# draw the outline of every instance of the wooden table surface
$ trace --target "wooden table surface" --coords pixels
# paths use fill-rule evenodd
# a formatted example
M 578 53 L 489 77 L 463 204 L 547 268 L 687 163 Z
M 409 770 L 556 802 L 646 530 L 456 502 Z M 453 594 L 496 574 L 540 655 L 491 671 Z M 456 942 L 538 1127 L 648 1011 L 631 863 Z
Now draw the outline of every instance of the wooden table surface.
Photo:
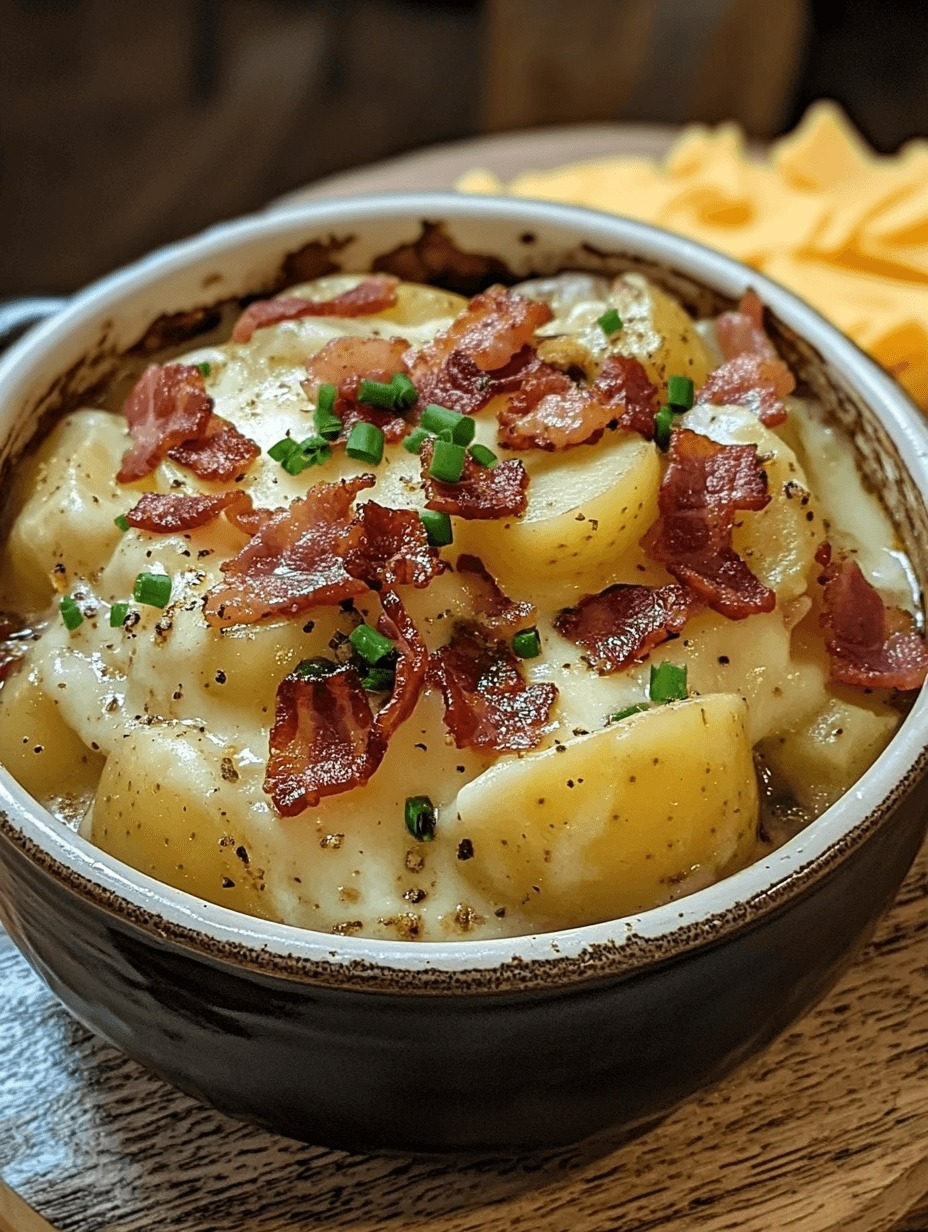
M 430 1232 L 677 1232 L 928 1232 L 928 852 L 924 849 L 877 936 L 829 998 L 759 1058 L 711 1092 L 696 1097 L 647 1135 L 623 1146 L 602 1142 L 539 1158 L 450 1161 L 357 1156 L 302 1145 L 231 1121 L 170 1088 L 72 1022 L 0 931 L 0 1232 L 263 1232 L 331 1232 L 426 1229 Z M 666 133 L 599 126 L 505 138 L 423 154 L 329 181 L 308 191 L 325 195 L 407 186 L 444 187 L 471 164 L 488 166 L 502 174 L 617 150 L 657 153 L 666 145 Z

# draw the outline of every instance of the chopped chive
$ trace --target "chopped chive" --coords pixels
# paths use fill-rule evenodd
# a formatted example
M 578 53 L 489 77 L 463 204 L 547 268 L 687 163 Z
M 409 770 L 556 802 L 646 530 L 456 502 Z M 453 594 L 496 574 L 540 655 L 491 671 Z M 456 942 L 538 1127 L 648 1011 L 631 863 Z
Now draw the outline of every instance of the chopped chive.
M 358 400 L 382 409 L 391 410 L 395 408 L 396 389 L 392 382 L 386 383 L 371 380 L 361 379 L 358 389 Z
M 340 435 L 343 425 L 342 420 L 334 414 L 334 406 L 337 394 L 336 386 L 332 384 L 324 384 L 319 387 L 317 395 L 317 404 L 314 414 L 314 420 L 317 433 L 322 437 L 329 440 L 335 440 Z
M 654 439 L 659 449 L 666 451 L 669 447 L 674 417 L 673 409 L 667 405 L 663 405 L 655 416 Z
M 109 620 L 110 627 L 117 628 L 123 626 L 127 617 L 130 606 L 128 602 L 117 602 L 112 605 L 110 609 Z
M 694 383 L 691 378 L 680 375 L 673 375 L 669 377 L 667 388 L 667 401 L 673 409 L 679 412 L 691 409 L 694 403 L 695 392 Z
M 209 361 L 202 361 L 196 364 L 196 368 L 204 378 L 210 376 L 211 370 L 211 365 Z
M 404 810 L 406 828 L 415 839 L 422 842 L 432 841 L 435 837 L 436 825 L 436 810 L 428 796 L 414 796 L 406 799 Z
M 384 446 L 384 433 L 378 426 L 361 421 L 355 424 L 348 437 L 346 444 L 346 451 L 348 456 L 375 465 L 379 464 L 383 458 Z
M 621 330 L 623 326 L 622 320 L 617 310 L 613 308 L 604 313 L 598 320 L 598 324 L 607 336 L 611 336 Z
M 337 670 L 339 664 L 321 655 L 300 661 L 294 669 L 291 674 L 301 678 L 318 679 L 322 678 Z
M 268 455 L 275 461 L 283 463 L 297 448 L 297 443 L 289 436 L 278 441 L 267 450 Z
M 396 649 L 392 641 L 367 624 L 362 624 L 354 629 L 349 637 L 349 641 L 360 656 L 369 664 L 375 664 Z
M 419 515 L 426 531 L 427 539 L 429 544 L 436 547 L 445 546 L 451 544 L 453 540 L 453 532 L 450 516 L 446 513 L 426 509 L 421 511 Z
M 455 483 L 459 481 L 463 472 L 466 459 L 466 451 L 463 446 L 436 438 L 429 475 L 440 482 Z
M 631 705 L 611 715 L 609 721 L 613 723 L 621 721 L 633 715 L 647 711 L 651 708 L 650 703 L 643 702 Z
M 368 672 L 362 679 L 362 687 L 368 692 L 391 692 L 395 685 L 395 669 L 391 666 L 372 666 Z
M 536 626 L 531 628 L 519 631 L 512 638 L 512 649 L 516 656 L 523 659 L 535 658 L 541 654 L 541 646 L 539 634 Z
M 297 475 L 310 467 L 317 465 L 322 465 L 331 458 L 331 446 L 321 437 L 310 437 L 299 443 L 294 443 L 294 447 L 282 461 L 282 467 L 288 474 Z
M 663 662 L 657 665 L 651 665 L 650 674 L 649 695 L 652 701 L 663 703 L 679 700 L 684 700 L 687 696 L 687 666 L 680 666 L 667 662 Z
M 125 532 L 129 530 L 130 526 L 126 516 L 121 514 L 114 518 L 114 523 L 121 531 Z
M 170 601 L 172 585 L 171 579 L 169 575 L 142 572 L 137 576 L 134 587 L 133 596 L 136 601 L 143 604 L 163 609 Z
M 418 390 L 409 377 L 403 373 L 396 373 L 392 379 L 392 384 L 394 391 L 394 399 L 393 406 L 395 410 L 403 411 L 411 409 L 418 398 Z
M 448 408 L 433 404 L 426 407 L 422 414 L 421 425 L 425 429 L 442 437 L 445 432 L 450 432 L 450 439 L 456 444 L 466 446 L 473 441 L 476 429 L 475 421 L 471 418 Z
M 60 602 L 60 612 L 64 623 L 68 630 L 73 631 L 83 622 L 84 617 L 76 601 L 71 597 L 63 597 Z
M 416 427 L 403 441 L 403 447 L 409 452 L 417 455 L 421 453 L 422 446 L 424 442 L 430 435 L 428 431 L 421 427 Z
M 498 460 L 497 455 L 487 447 L 479 443 L 471 444 L 470 450 L 471 458 L 479 465 L 492 469 L 497 464 Z

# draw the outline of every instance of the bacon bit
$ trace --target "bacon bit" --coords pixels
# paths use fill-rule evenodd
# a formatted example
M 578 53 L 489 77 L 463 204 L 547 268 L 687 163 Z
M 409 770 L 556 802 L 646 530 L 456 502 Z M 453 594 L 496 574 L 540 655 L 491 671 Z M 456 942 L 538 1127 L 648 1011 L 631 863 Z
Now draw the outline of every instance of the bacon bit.
M 394 688 L 386 703 L 375 716 L 356 670 L 352 664 L 339 665 L 323 678 L 308 678 L 292 672 L 278 686 L 274 721 L 269 740 L 270 752 L 264 786 L 280 816 L 292 816 L 317 805 L 322 797 L 341 793 L 366 784 L 382 762 L 390 737 L 414 710 L 426 678 L 428 655 L 415 627 L 394 591 L 384 591 L 380 599 L 397 638 L 399 651 Z
M 532 750 L 551 729 L 550 716 L 559 691 L 549 683 L 526 684 L 520 671 L 519 662 L 505 643 L 488 640 L 473 625 L 461 625 L 456 630 L 451 641 L 432 654 L 427 681 L 442 692 L 445 708 L 445 723 L 457 746 L 504 752 Z
M 422 589 L 447 568 L 435 549 L 429 545 L 425 528 L 418 514 L 414 510 L 386 508 L 371 499 L 362 505 L 355 519 L 362 532 L 358 539 L 358 546 L 347 553 L 345 564 L 349 574 L 366 582 L 372 589 L 379 590 L 382 586 L 409 585 Z
M 710 607 L 732 620 L 774 609 L 777 597 L 756 578 L 731 546 L 735 512 L 742 510 L 760 510 L 770 502 L 766 478 L 754 445 L 721 445 L 695 432 L 677 429 L 672 433 L 668 466 L 659 494 L 660 517 L 642 539 L 642 546 L 651 558 L 662 563 L 673 576 L 692 587 Z
M 656 588 L 640 585 L 616 584 L 597 594 L 583 597 L 576 606 L 560 612 L 554 622 L 555 628 L 566 638 L 582 648 L 589 663 L 602 674 L 617 672 L 645 659 L 655 647 L 680 633 L 689 619 L 704 607 L 703 599 L 687 585 L 670 584 Z
M 336 603 L 367 591 L 366 583 L 350 575 L 345 568 L 345 555 L 358 546 L 362 535 L 361 524 L 349 522 L 350 507 L 359 491 L 374 486 L 375 476 L 366 474 L 348 480 L 313 486 L 305 497 L 293 501 L 289 507 L 271 514 L 237 555 L 221 566 L 226 580 L 207 596 L 204 613 L 211 627 L 252 624 L 271 616 L 296 614 L 313 606 Z
M 547 303 L 527 299 L 500 286 L 495 286 L 474 297 L 449 328 L 420 350 L 409 349 L 405 358 L 407 370 L 420 391 L 420 405 L 432 402 L 469 414 L 483 406 L 517 378 L 535 357 L 531 345 L 536 329 L 552 319 L 553 313 Z
M 260 454 L 260 447 L 223 417 L 213 414 L 203 435 L 175 446 L 168 451 L 168 456 L 177 463 L 189 468 L 199 478 L 207 482 L 222 483 L 232 482 L 247 471 Z
M 928 646 L 909 613 L 895 607 L 887 607 L 878 592 L 866 578 L 855 560 L 847 558 L 826 562 L 820 581 L 823 585 L 823 608 L 820 619 L 831 664 L 831 679 L 842 684 L 865 688 L 889 688 L 908 690 L 920 688 L 928 675 Z
M 154 533 L 169 534 L 190 530 L 203 526 L 217 517 L 225 510 L 229 516 L 234 509 L 246 514 L 252 510 L 251 497 L 240 489 L 213 494 L 172 494 L 144 493 L 138 502 L 125 516 L 130 526 Z
M 143 373 L 129 394 L 123 408 L 133 439 L 133 446 L 125 456 L 117 476 L 119 483 L 130 483 L 149 475 L 173 447 L 202 436 L 206 430 L 212 413 L 213 400 L 206 394 L 203 376 L 195 366 L 178 363 L 169 363 L 162 365 L 152 365 Z
M 299 296 L 286 296 L 256 301 L 246 308 L 234 326 L 231 339 L 237 343 L 247 343 L 256 331 L 282 322 L 311 316 L 354 317 L 374 315 L 394 306 L 397 298 L 396 291 L 398 279 L 388 275 L 373 275 L 350 289 L 328 300 L 321 301 Z
M 294 816 L 318 804 L 322 797 L 341 793 L 366 783 L 386 750 L 372 746 L 373 713 L 356 668 L 345 663 L 321 678 L 304 677 L 294 672 L 283 679 L 277 689 L 274 722 L 269 735 L 269 755 L 264 786 L 280 816 Z
M 306 363 L 309 377 L 302 385 L 311 401 L 316 401 L 320 384 L 334 384 L 338 390 L 334 411 L 343 421 L 343 430 L 339 439 L 344 442 L 356 422 L 369 422 L 382 429 L 388 442 L 396 443 L 405 436 L 408 425 L 404 419 L 387 411 L 359 402 L 357 397 L 361 379 L 388 383 L 395 374 L 403 371 L 403 359 L 409 344 L 402 338 L 344 337 L 331 340 Z
M 738 310 L 721 314 L 716 324 L 716 331 L 726 362 L 710 375 L 698 395 L 698 401 L 715 405 L 737 405 L 750 409 L 767 427 L 774 427 L 786 421 L 786 410 L 782 399 L 792 393 L 796 385 L 795 377 L 778 355 L 763 326 L 763 306 L 755 291 L 749 289 L 743 297 Z
M 528 475 L 521 461 L 516 459 L 499 462 L 491 468 L 479 466 L 468 454 L 461 477 L 457 483 L 445 483 L 429 476 L 434 446 L 430 438 L 423 442 L 420 458 L 427 508 L 472 520 L 481 520 L 520 516 L 527 507 Z
M 532 603 L 525 601 L 513 601 L 507 597 L 479 558 L 469 554 L 462 554 L 458 559 L 456 566 L 458 573 L 462 575 L 471 597 L 474 609 L 479 613 L 481 626 L 494 634 L 506 636 L 534 624 L 537 618 L 537 609 Z
M 615 413 L 598 401 L 590 389 L 573 381 L 565 372 L 547 364 L 539 363 L 531 369 L 520 387 L 506 405 L 498 413 L 501 443 L 511 449 L 538 448 L 551 451 L 598 442 Z
M 637 433 L 646 439 L 654 439 L 654 420 L 658 409 L 659 397 L 657 388 L 651 381 L 644 366 L 635 358 L 611 354 L 605 361 L 592 387 L 593 395 L 613 412 L 613 418 L 618 428 Z M 615 415 L 617 408 L 620 413 Z

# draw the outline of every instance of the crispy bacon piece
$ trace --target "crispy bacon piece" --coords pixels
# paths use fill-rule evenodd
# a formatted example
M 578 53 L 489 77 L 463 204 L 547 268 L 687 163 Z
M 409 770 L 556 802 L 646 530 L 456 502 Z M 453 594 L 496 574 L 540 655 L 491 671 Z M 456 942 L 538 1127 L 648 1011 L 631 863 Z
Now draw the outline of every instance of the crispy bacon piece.
M 458 558 L 456 569 L 461 574 L 470 593 L 474 610 L 478 614 L 481 627 L 499 636 L 510 636 L 518 630 L 533 625 L 537 618 L 537 609 L 532 603 L 525 601 L 514 601 L 508 598 L 478 556 L 463 554 Z
M 116 480 L 121 483 L 133 482 L 151 473 L 172 448 L 204 434 L 212 414 L 213 401 L 206 393 L 203 376 L 195 366 L 179 363 L 170 363 L 162 365 L 151 365 L 138 380 L 126 399 L 123 409 L 133 440 L 133 445 L 124 458 Z
M 372 743 L 374 716 L 357 671 L 352 664 L 341 664 L 322 677 L 306 677 L 294 671 L 278 684 L 274 721 L 269 738 L 269 753 L 264 786 L 280 816 L 294 816 L 318 804 L 322 797 L 344 792 L 366 783 L 386 750 Z
M 432 439 L 425 439 L 421 452 L 421 471 L 428 508 L 473 520 L 521 516 L 527 506 L 528 475 L 521 461 L 516 459 L 499 462 L 491 468 L 480 466 L 468 454 L 460 480 L 455 483 L 445 483 L 429 476 L 434 447 Z
M 248 343 L 256 330 L 287 321 L 313 316 L 356 317 L 376 314 L 396 305 L 398 279 L 389 275 L 378 274 L 365 279 L 354 287 L 328 300 L 321 301 L 299 296 L 286 296 L 256 301 L 245 309 L 234 326 L 232 340 L 238 343 Z
M 265 787 L 279 815 L 293 816 L 317 804 L 322 797 L 341 793 L 365 784 L 379 767 L 393 733 L 412 714 L 425 683 L 428 653 L 396 593 L 384 590 L 381 599 L 390 635 L 397 640 L 399 653 L 391 696 L 375 716 L 356 670 L 351 664 L 335 665 L 327 675 L 314 678 L 291 673 L 278 686 L 274 722 L 270 735 Z
M 878 592 L 866 578 L 855 560 L 847 557 L 838 560 L 820 559 L 825 567 L 819 580 L 823 585 L 823 608 L 820 619 L 831 664 L 831 679 L 843 684 L 867 688 L 889 688 L 909 690 L 920 688 L 928 675 L 928 647 L 923 636 L 916 630 L 912 617 L 901 609 L 887 607 Z
M 409 349 L 405 358 L 407 370 L 420 392 L 420 406 L 434 402 L 469 415 L 481 408 L 497 393 L 510 386 L 534 359 L 532 344 L 536 329 L 552 319 L 552 311 L 546 303 L 528 299 L 498 285 L 474 297 L 449 328 L 420 350 Z
M 551 730 L 550 717 L 558 692 L 555 685 L 548 683 L 527 684 L 520 671 L 519 662 L 505 643 L 488 640 L 474 625 L 459 625 L 451 641 L 431 655 L 427 681 L 441 692 L 444 700 L 446 725 L 457 746 L 504 752 L 525 751 L 536 747 L 544 735 Z
M 188 468 L 199 478 L 207 482 L 222 483 L 232 482 L 247 471 L 260 454 L 260 447 L 223 417 L 213 414 L 203 435 L 175 446 L 167 452 L 171 459 Z
M 226 580 L 208 594 L 204 610 L 207 622 L 214 627 L 254 623 L 271 616 L 293 615 L 316 605 L 336 603 L 363 593 L 369 588 L 365 582 L 350 575 L 345 566 L 345 556 L 359 545 L 363 532 L 360 524 L 349 520 L 351 506 L 358 492 L 375 484 L 374 475 L 362 475 L 336 483 L 319 484 L 287 508 L 273 513 L 235 557 L 221 565 Z
M 424 525 L 415 510 L 387 508 L 370 499 L 361 506 L 355 520 L 363 530 L 355 546 L 347 554 L 345 563 L 348 573 L 364 581 L 373 589 L 403 585 L 424 588 L 447 567 L 434 548 L 429 545 Z
M 770 501 L 766 478 L 754 445 L 722 445 L 689 430 L 676 429 L 672 434 L 668 466 L 659 495 L 660 517 L 643 538 L 642 545 L 651 558 L 664 564 L 672 575 L 695 590 L 710 607 L 731 619 L 742 619 L 752 614 L 774 610 L 776 595 L 758 580 L 731 547 L 735 513 L 740 510 L 760 510 Z
M 405 436 L 408 425 L 402 417 L 358 401 L 358 390 L 362 379 L 388 383 L 395 374 L 403 371 L 403 358 L 409 345 L 403 338 L 344 337 L 331 340 L 307 362 L 308 378 L 303 387 L 310 399 L 315 401 L 321 384 L 334 384 L 338 390 L 334 412 L 343 420 L 343 430 L 339 440 L 345 440 L 355 423 L 362 421 L 374 424 L 382 429 L 388 442 L 395 443 Z
M 225 511 L 229 517 L 235 510 L 246 513 L 252 510 L 251 497 L 241 489 L 211 494 L 173 494 L 145 493 L 125 516 L 130 526 L 154 533 L 169 534 L 186 531 L 204 526 Z M 230 516 L 230 521 L 236 520 Z
M 605 361 L 592 387 L 593 393 L 599 401 L 611 409 L 613 418 L 619 428 L 637 433 L 646 439 L 654 439 L 654 421 L 659 401 L 658 391 L 641 363 L 635 358 L 611 354 Z
M 642 585 L 615 584 L 599 593 L 582 598 L 576 606 L 560 612 L 554 622 L 556 628 L 566 638 L 582 648 L 589 663 L 603 674 L 617 672 L 645 659 L 655 647 L 680 633 L 689 619 L 703 609 L 704 603 L 698 594 L 687 585 L 671 584 L 655 588 Z
M 726 362 L 709 376 L 698 395 L 699 401 L 715 405 L 739 405 L 751 410 L 769 428 L 785 422 L 786 410 L 782 400 L 795 390 L 795 378 L 786 365 L 779 357 L 763 326 L 763 306 L 755 291 L 749 289 L 743 297 L 738 310 L 721 314 L 716 325 L 716 331 Z

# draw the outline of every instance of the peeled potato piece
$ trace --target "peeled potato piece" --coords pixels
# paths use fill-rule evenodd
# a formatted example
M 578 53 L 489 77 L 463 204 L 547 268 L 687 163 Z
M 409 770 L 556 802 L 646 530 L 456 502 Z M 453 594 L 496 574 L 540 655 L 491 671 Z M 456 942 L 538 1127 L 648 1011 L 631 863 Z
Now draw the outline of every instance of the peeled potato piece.
M 646 909 L 671 899 L 685 881 L 712 880 L 751 858 L 756 836 L 759 804 L 744 700 L 729 693 L 663 705 L 552 749 L 497 764 L 462 789 L 458 795 L 454 840 L 470 839 L 475 855 L 461 866 L 462 873 L 494 901 L 528 918 L 535 927 L 559 927 L 603 920 Z
M 779 601 L 791 600 L 805 593 L 812 573 L 816 549 L 825 537 L 824 525 L 816 502 L 809 491 L 807 478 L 793 450 L 775 433 L 765 427 L 752 412 L 743 408 L 700 405 L 684 416 L 684 426 L 723 444 L 756 444 L 766 472 L 771 501 L 763 510 L 740 513 L 733 537 L 733 545 L 759 579 L 776 593 Z
M 712 366 L 708 353 L 694 322 L 679 303 L 638 274 L 627 274 L 615 280 L 610 300 L 622 319 L 622 328 L 614 336 L 611 348 L 620 354 L 639 359 L 664 397 L 668 378 L 672 375 L 690 376 L 697 388 L 705 381 Z
M 476 553 L 496 576 L 511 577 L 516 589 L 520 580 L 537 582 L 546 578 L 560 582 L 577 581 L 596 589 L 612 580 L 617 560 L 635 545 L 656 517 L 660 470 L 657 452 L 652 444 L 634 435 L 617 432 L 596 446 L 582 446 L 562 453 L 524 459 L 531 476 L 527 510 L 523 518 L 472 522 L 458 521 L 455 542 L 465 551 Z

